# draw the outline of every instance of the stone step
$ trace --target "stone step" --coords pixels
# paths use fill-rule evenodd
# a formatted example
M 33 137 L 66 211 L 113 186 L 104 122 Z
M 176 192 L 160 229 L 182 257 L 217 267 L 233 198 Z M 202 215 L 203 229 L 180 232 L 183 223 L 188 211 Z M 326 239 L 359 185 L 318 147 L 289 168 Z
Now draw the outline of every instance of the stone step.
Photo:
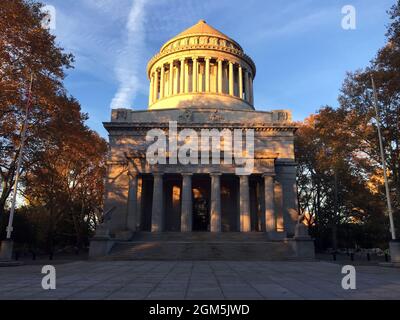
M 145 232 L 141 232 L 134 235 L 132 241 L 190 241 L 188 242 L 197 241 L 268 241 L 270 240 L 267 234 L 268 233 L 258 232 L 243 233 L 237 232 L 226 232 L 221 233 L 199 232 L 186 233 L 174 232 L 167 232 L 157 233 Z
M 146 241 L 117 242 L 107 257 L 102 258 L 102 260 L 112 260 L 116 261 L 135 260 L 227 260 L 238 261 L 257 260 L 261 261 L 276 260 L 285 260 L 294 258 L 295 254 L 290 241 L 273 242 L 264 240 L 247 240 L 233 241 L 230 237 L 229 241 L 223 241 L 219 239 L 216 241 L 205 240 L 199 241 L 155 241 L 157 240 Z

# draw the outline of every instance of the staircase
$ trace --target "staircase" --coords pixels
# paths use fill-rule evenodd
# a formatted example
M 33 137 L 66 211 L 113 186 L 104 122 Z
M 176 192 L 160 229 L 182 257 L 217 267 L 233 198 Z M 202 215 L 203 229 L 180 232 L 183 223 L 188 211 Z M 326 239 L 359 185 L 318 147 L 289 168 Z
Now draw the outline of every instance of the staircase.
M 223 260 L 242 261 L 257 260 L 261 261 L 276 260 L 286 260 L 294 258 L 295 253 L 289 240 L 279 241 L 271 241 L 265 233 L 254 232 L 250 233 L 211 233 L 207 232 L 177 233 L 172 232 L 160 233 L 141 232 L 134 235 L 133 240 L 126 242 L 116 242 L 107 257 L 102 258 L 102 260 L 122 261 L 131 260 Z

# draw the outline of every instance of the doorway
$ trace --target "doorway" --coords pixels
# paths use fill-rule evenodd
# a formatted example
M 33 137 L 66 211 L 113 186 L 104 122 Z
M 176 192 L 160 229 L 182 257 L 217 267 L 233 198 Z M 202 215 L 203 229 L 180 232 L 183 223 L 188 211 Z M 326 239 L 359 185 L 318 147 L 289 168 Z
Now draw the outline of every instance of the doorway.
M 202 176 L 201 175 L 193 177 L 192 187 L 193 193 L 193 221 L 192 230 L 196 232 L 203 232 L 210 231 L 210 185 L 211 181 L 208 176 Z

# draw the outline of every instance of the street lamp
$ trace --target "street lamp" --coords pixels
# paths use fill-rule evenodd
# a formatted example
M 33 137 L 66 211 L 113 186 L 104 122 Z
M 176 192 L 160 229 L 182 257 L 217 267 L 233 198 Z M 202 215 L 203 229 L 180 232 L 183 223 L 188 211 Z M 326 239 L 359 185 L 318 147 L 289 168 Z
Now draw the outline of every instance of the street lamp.
M 392 240 L 389 244 L 391 259 L 392 263 L 400 265 L 400 241 L 396 237 L 393 215 L 392 207 L 391 203 L 390 192 L 387 175 L 387 170 L 385 157 L 382 137 L 380 125 L 380 118 L 378 104 L 377 93 L 373 75 L 371 75 L 371 79 L 373 91 L 373 104 L 375 109 L 378 134 L 383 171 L 385 186 L 387 205 L 389 217 L 390 224 L 390 228 Z
M 15 212 L 16 202 L 17 193 L 21 167 L 22 163 L 23 151 L 25 143 L 26 137 L 26 132 L 28 124 L 28 119 L 31 100 L 32 87 L 33 81 L 33 75 L 32 73 L 30 81 L 25 112 L 25 117 L 22 128 L 21 133 L 21 140 L 18 157 L 17 163 L 15 180 L 13 188 L 13 195 L 8 225 L 6 229 L 7 235 L 6 240 L 1 243 L 0 255 L 0 259 L 7 261 L 12 260 L 13 246 L 13 242 L 11 236 L 13 229 L 13 221 Z

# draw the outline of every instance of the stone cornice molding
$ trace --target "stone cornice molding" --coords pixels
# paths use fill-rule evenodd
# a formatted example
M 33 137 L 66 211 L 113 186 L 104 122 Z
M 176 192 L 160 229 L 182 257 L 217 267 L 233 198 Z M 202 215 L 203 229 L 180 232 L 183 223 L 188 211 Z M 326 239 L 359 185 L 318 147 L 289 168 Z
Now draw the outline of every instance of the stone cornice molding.
M 297 131 L 298 127 L 294 125 L 283 125 L 279 123 L 267 123 L 263 124 L 257 123 L 252 124 L 236 123 L 218 123 L 216 122 L 211 124 L 205 123 L 178 123 L 178 129 L 188 128 L 197 130 L 206 129 L 248 129 L 252 129 L 257 132 L 272 131 L 284 131 L 293 132 Z M 107 122 L 103 124 L 106 129 L 109 129 L 125 131 L 133 130 L 138 131 L 148 131 L 153 129 L 169 130 L 169 123 L 136 123 L 128 122 L 130 123 L 118 122 Z

